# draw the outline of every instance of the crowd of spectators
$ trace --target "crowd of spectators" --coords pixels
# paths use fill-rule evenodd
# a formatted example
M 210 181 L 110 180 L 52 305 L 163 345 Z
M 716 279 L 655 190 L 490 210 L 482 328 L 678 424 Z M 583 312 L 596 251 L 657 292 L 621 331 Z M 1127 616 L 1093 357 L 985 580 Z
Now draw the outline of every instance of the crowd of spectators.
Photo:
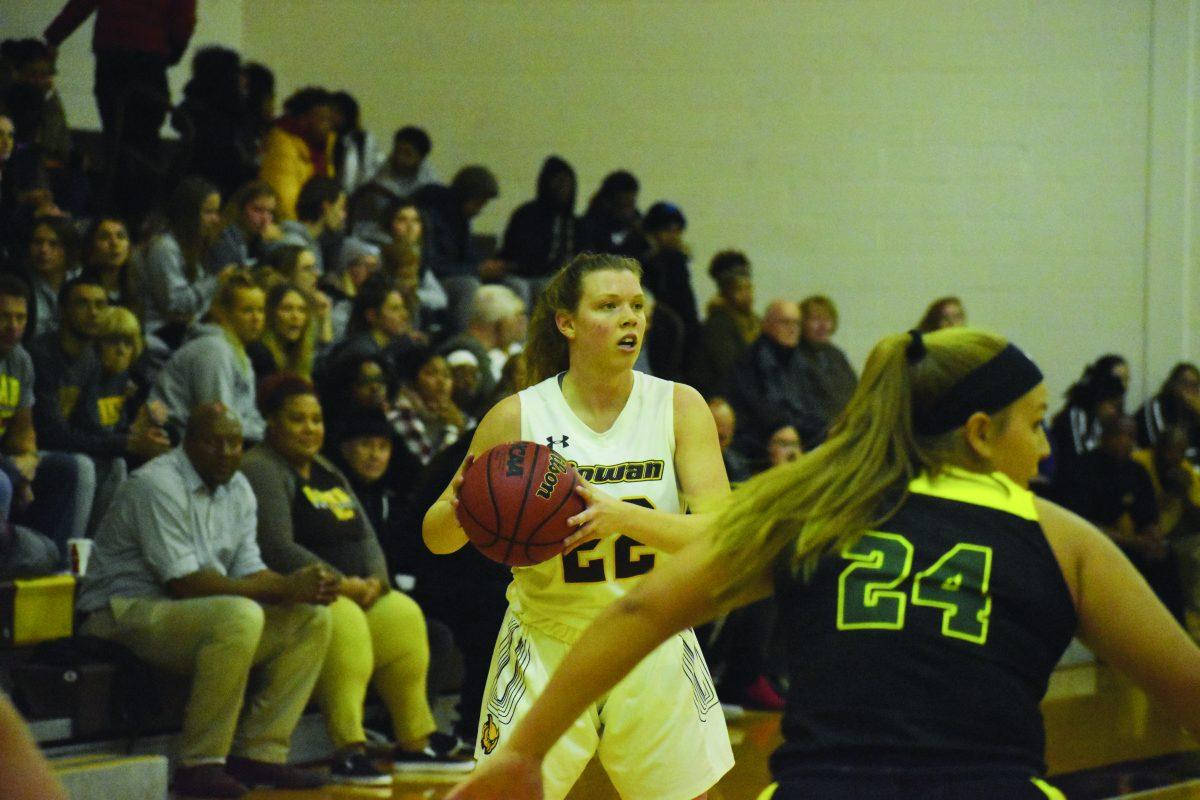
M 175 783 L 190 792 L 233 797 L 253 783 L 302 788 L 319 779 L 284 765 L 290 733 L 310 694 L 319 702 L 334 746 L 333 778 L 381 785 L 391 779 L 376 758 L 400 766 L 459 768 L 469 762 L 489 652 L 504 604 L 505 572 L 470 549 L 438 560 L 423 551 L 418 520 L 461 461 L 474 426 L 494 403 L 524 386 L 521 352 L 528 314 L 554 270 L 583 250 L 627 254 L 642 263 L 650 326 L 636 368 L 696 385 L 709 400 L 731 482 L 741 481 L 819 445 L 856 388 L 856 371 L 834 340 L 840 321 L 836 302 L 821 294 L 772 298 L 758 315 L 751 258 L 734 248 L 713 254 L 707 269 L 717 294 L 700 313 L 683 209 L 663 200 L 640 212 L 638 179 L 625 169 L 609 172 L 578 217 L 576 171 L 559 155 L 545 158 L 530 200 L 518 197 L 500 241 L 489 249 L 472 228 L 473 220 L 502 190 L 487 166 L 464 164 L 444 184 L 430 162 L 434 140 L 418 126 L 401 126 L 383 154 L 350 93 L 309 86 L 288 96 L 275 116 L 274 76 L 221 46 L 198 50 L 181 103 L 170 103 L 164 72 L 182 56 L 194 23 L 194 5 L 182 1 L 163 19 L 121 19 L 123 3 L 101 4 L 95 35 L 97 99 L 105 132 L 99 165 L 81 157 L 54 86 L 55 47 L 79 25 L 89 4 L 71 0 L 43 38 L 4 42 L 0 62 L 0 519 L 7 538 L 24 539 L 26 557 L 0 564 L 5 576 L 64 568 L 67 539 L 94 536 L 95 552 L 78 601 L 86 632 L 119 642 L 147 661 L 194 677 Z M 1113 354 L 1090 364 L 1049 424 L 1053 453 L 1038 489 L 1103 527 L 1126 551 L 1171 608 L 1200 635 L 1200 479 L 1200 369 L 1181 363 L 1132 417 L 1125 414 L 1128 364 Z M 765 600 L 716 625 L 705 636 L 724 698 L 763 709 L 782 707 L 769 656 L 774 608 Z M 427 698 L 428 619 L 449 627 L 464 658 L 465 675 L 453 734 L 436 733 Z M 388 749 L 370 748 L 362 713 L 368 685 L 375 688 L 394 726 Z M 959 298 L 941 297 L 914 324 L 923 332 L 966 322 Z M 180 136 L 166 159 L 158 130 L 168 117 Z M 252 667 L 267 675 L 243 704 Z

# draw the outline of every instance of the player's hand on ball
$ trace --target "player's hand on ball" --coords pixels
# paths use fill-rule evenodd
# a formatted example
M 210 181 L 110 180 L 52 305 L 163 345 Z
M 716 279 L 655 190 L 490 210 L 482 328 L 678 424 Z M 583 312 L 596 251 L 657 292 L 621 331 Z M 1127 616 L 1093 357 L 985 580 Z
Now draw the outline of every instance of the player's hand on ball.
M 615 498 L 598 489 L 580 477 L 575 490 L 583 499 L 587 506 L 585 510 L 568 519 L 567 523 L 577 528 L 576 532 L 564 540 L 566 554 L 585 542 L 619 533 L 629 526 L 621 524 L 632 509 L 636 507 Z
M 446 800 L 544 800 L 541 777 L 541 761 L 503 749 L 480 763 L 469 778 L 457 786 L 446 796 Z
M 475 454 L 468 454 L 465 458 L 461 468 L 452 480 L 451 485 L 452 496 L 449 501 L 452 507 L 457 510 L 462 487 L 465 479 L 465 475 L 475 460 Z

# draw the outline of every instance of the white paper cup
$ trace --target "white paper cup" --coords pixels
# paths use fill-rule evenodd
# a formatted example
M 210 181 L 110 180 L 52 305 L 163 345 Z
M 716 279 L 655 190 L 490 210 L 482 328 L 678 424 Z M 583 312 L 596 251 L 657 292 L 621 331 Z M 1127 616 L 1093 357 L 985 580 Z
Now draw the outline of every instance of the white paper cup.
M 70 570 L 73 575 L 81 577 L 86 575 L 93 542 L 89 539 L 83 538 L 72 538 L 67 540 L 67 545 L 69 554 Z

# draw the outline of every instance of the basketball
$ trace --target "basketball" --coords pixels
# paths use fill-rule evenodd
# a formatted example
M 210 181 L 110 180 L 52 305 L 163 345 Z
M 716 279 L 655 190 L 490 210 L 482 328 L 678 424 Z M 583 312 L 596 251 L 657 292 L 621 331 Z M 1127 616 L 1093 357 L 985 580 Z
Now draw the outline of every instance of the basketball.
M 566 521 L 587 507 L 575 490 L 579 478 L 574 468 L 560 455 L 547 446 L 523 440 L 495 446 L 479 456 L 465 473 L 457 510 L 457 519 L 477 549 L 490 559 L 511 566 L 529 566 L 548 560 L 563 550 L 562 540 L 575 531 Z

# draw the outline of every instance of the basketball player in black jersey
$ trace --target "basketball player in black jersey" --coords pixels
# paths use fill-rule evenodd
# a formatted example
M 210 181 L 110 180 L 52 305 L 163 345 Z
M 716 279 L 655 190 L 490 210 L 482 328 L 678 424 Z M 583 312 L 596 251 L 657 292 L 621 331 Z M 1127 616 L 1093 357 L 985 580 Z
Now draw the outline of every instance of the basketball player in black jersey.
M 1062 794 L 1042 780 L 1044 733 L 1039 708 L 1049 677 L 1072 635 L 1077 635 L 1103 659 L 1131 676 L 1154 700 L 1176 710 L 1192 733 L 1200 733 L 1200 652 L 1113 543 L 1090 524 L 1027 491 L 1028 482 L 1049 450 L 1043 429 L 1046 392 L 1039 369 L 1016 346 L 979 330 L 959 328 L 887 337 L 871 352 L 859 388 L 825 444 L 799 460 L 756 477 L 735 491 L 704 536 L 603 613 L 577 643 L 510 742 L 504 758 L 486 763 L 449 800 L 539 799 L 539 758 L 582 709 L 673 632 L 774 592 L 787 619 L 790 685 L 782 728 L 784 743 L 771 759 L 775 782 L 761 796 L 775 800 L 863 798 L 974 800 L 981 798 L 1061 798 Z

